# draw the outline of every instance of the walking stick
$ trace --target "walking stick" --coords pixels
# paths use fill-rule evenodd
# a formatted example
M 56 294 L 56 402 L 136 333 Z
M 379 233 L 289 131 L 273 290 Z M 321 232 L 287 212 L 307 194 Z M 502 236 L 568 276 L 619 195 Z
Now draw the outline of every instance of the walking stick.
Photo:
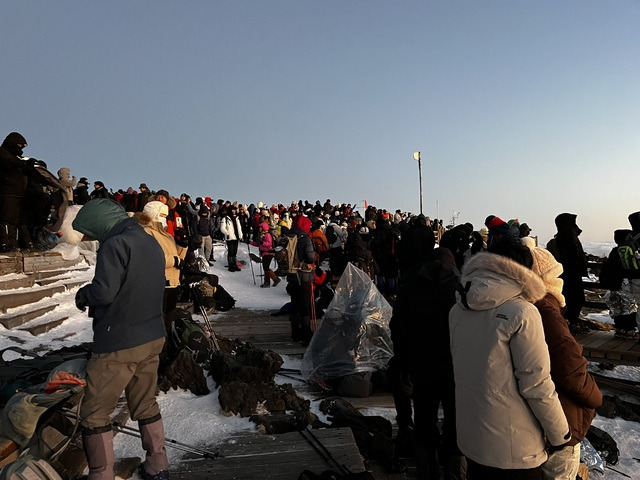
M 317 328 L 316 307 L 315 303 L 314 288 L 314 284 L 312 283 L 310 284 L 311 294 L 311 327 L 313 332 L 315 333 Z
M 201 314 L 205 323 L 205 325 L 209 333 L 214 347 L 216 351 L 221 351 L 214 331 L 212 325 L 206 312 L 206 308 L 204 306 L 201 293 L 198 288 L 198 284 L 196 283 L 190 285 L 194 300 L 194 303 L 197 303 Z
M 166 446 L 174 448 L 183 451 L 200 455 L 201 456 L 206 459 L 214 459 L 220 456 L 218 452 L 213 452 L 180 442 L 176 440 L 164 437 Z M 120 432 L 137 438 L 141 438 L 139 430 L 116 422 L 112 423 L 113 428 Z
M 255 275 L 254 271 L 253 262 L 251 258 L 250 243 L 247 242 L 247 246 L 249 257 L 249 263 L 250 263 L 253 280 L 254 285 L 256 285 Z

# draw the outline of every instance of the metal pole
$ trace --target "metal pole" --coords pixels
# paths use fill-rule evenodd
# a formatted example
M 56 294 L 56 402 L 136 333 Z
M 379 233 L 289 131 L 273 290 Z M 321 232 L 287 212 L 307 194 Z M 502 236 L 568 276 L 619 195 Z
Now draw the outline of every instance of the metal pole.
M 420 203 L 420 214 L 423 214 L 423 196 L 422 183 L 421 162 L 421 155 L 420 151 L 418 151 L 413 154 L 414 159 L 418 162 L 419 172 L 419 181 Z

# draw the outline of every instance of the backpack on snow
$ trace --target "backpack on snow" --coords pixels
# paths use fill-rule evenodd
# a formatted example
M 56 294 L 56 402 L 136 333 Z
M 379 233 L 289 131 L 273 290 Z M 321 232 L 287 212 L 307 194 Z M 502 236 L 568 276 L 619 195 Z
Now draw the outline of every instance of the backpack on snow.
M 330 225 L 326 227 L 325 231 L 325 235 L 330 246 L 334 244 L 338 239 L 338 236 L 333 225 Z
M 215 306 L 216 310 L 224 312 L 231 310 L 235 306 L 236 300 L 220 285 L 215 286 L 215 291 L 213 295 L 213 298 L 215 302 Z
M 179 308 L 175 310 L 175 317 L 171 324 L 171 337 L 172 347 L 178 352 L 183 349 L 190 354 L 197 363 L 202 363 L 206 362 L 214 348 L 212 340 L 202 326 L 195 321 L 187 310 Z

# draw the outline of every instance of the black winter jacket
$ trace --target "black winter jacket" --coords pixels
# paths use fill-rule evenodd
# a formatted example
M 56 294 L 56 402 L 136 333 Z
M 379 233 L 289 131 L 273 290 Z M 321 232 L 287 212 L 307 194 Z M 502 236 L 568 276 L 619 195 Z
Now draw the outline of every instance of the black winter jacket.
M 138 346 L 166 335 L 164 326 L 162 310 L 165 281 L 165 261 L 163 252 L 157 241 L 143 229 L 134 218 L 126 218 L 112 227 L 101 241 L 97 256 L 97 261 L 94 278 L 91 283 L 82 289 L 89 306 L 94 308 L 93 319 L 94 342 L 93 353 L 108 353 Z M 83 209 L 93 205 L 91 201 Z

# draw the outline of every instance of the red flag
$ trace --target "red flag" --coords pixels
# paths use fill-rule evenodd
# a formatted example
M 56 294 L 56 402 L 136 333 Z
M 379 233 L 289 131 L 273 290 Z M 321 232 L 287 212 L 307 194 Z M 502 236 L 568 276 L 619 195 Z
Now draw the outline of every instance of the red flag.
M 365 210 L 368 208 L 368 204 L 365 198 L 364 202 L 364 206 Z

